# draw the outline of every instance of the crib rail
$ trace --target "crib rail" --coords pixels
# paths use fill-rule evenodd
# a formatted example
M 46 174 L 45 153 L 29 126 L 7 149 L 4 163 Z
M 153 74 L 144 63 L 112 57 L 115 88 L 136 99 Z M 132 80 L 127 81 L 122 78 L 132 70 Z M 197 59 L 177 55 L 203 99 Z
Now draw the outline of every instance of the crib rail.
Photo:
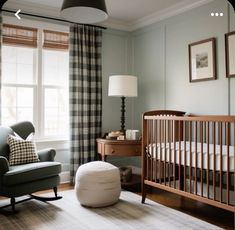
M 235 161 L 234 157 L 235 151 L 235 116 L 194 116 L 190 117 L 178 116 L 174 116 L 174 112 L 166 116 L 152 113 L 143 114 L 142 141 L 142 190 L 143 200 L 145 199 L 146 193 L 145 185 L 149 185 L 163 189 L 209 204 L 234 212 L 235 194 L 235 179 L 234 175 L 235 169 Z

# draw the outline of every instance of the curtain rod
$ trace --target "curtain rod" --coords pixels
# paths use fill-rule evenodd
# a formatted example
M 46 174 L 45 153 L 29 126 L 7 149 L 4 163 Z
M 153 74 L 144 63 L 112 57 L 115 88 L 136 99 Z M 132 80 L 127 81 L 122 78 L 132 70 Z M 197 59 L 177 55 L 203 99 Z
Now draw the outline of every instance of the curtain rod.
M 21 12 L 19 13 L 22 15 L 23 15 L 27 16 L 40 18 L 52 20 L 57 21 L 70 23 L 74 23 L 66 20 L 65 20 L 57 18 L 50 17 L 46 16 L 43 16 L 32 14 Z M 85 25 L 92 26 L 106 30 L 108 28 L 101 26 L 95 25 L 85 24 L 77 23 L 75 24 L 81 25 Z M 10 13 L 14 13 L 15 14 L 16 12 L 12 10 L 10 10 L 2 9 L 1 11 Z

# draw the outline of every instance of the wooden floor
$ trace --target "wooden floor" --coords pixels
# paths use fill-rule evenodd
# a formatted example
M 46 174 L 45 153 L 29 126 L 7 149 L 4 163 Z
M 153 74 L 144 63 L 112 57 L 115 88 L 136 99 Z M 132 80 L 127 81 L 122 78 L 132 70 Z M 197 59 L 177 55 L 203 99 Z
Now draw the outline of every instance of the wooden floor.
M 172 208 L 178 210 L 205 221 L 225 229 L 234 229 L 233 224 L 233 220 L 234 216 L 232 212 L 225 211 L 225 210 L 207 205 L 200 202 L 196 201 L 168 192 L 159 189 L 155 189 L 152 193 L 147 195 L 147 199 L 148 198 L 159 203 Z
M 176 195 L 175 194 L 156 189 L 155 191 L 155 188 L 152 192 L 147 195 L 147 198 L 164 205 L 183 212 L 195 217 L 198 218 L 222 228 L 231 230 L 234 229 L 233 226 L 233 217 L 234 219 L 233 213 L 217 208 L 207 205 L 201 203 L 193 200 Z M 58 192 L 73 189 L 73 187 L 68 184 L 63 184 L 58 187 Z M 37 193 L 37 194 L 48 193 L 46 192 L 51 192 L 51 190 L 47 190 L 42 192 Z M 0 199 L 4 199 L 1 196 Z
M 208 205 L 183 197 L 179 196 L 175 194 L 171 193 L 158 189 L 154 189 L 152 192 L 147 195 L 147 198 L 164 205 L 183 212 L 195 217 L 206 221 L 219 227 L 230 230 L 234 229 L 233 226 L 233 220 L 234 216 L 232 212 L 230 212 Z M 69 189 L 73 189 L 73 187 L 67 184 L 66 184 L 59 186 L 59 191 L 67 190 Z

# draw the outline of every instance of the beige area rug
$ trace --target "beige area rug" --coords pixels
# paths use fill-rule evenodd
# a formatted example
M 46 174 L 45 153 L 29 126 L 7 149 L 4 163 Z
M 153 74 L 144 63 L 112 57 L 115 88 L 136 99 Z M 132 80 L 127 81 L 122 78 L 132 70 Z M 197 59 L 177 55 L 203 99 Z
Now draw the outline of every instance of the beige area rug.
M 188 215 L 146 199 L 146 203 L 142 205 L 140 196 L 130 192 L 122 191 L 119 202 L 115 205 L 103 208 L 86 208 L 80 205 L 77 200 L 73 190 L 70 190 L 60 193 L 64 199 L 46 203 L 34 200 L 33 200 L 19 204 L 16 207 L 19 213 L 9 216 L 0 215 L 0 229 L 9 230 L 70 230 L 153 230 L 162 229 L 166 230 L 177 229 L 220 229 L 220 228 Z M 1 205 L 6 201 L 0 200 Z

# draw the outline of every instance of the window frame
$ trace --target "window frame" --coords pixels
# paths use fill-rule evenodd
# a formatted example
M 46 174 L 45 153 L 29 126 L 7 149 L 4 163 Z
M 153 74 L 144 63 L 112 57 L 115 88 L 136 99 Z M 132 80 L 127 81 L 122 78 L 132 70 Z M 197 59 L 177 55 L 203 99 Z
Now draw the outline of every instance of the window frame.
M 48 142 L 53 142 L 54 144 L 59 143 L 64 143 L 64 146 L 68 146 L 69 135 L 67 136 L 60 135 L 56 136 L 43 136 L 44 129 L 43 131 L 44 125 L 44 99 L 45 95 L 44 94 L 45 85 L 43 83 L 43 31 L 45 30 L 58 31 L 64 33 L 69 33 L 69 26 L 45 22 L 34 20 L 25 19 L 23 18 L 19 21 L 12 17 L 3 15 L 3 23 L 8 24 L 12 24 L 18 26 L 32 27 L 38 29 L 38 46 L 34 54 L 35 55 L 34 59 L 37 63 L 34 63 L 34 68 L 35 80 L 34 84 L 17 84 L 5 83 L 1 86 L 10 86 L 29 87 L 33 87 L 34 95 L 33 101 L 34 105 L 33 114 L 33 121 L 35 128 L 35 138 L 36 142 L 38 142 L 40 146 L 47 145 Z M 48 87 L 54 87 L 54 85 L 46 85 L 47 89 Z M 60 86 L 55 88 L 61 88 Z M 69 104 L 69 98 L 68 101 Z

